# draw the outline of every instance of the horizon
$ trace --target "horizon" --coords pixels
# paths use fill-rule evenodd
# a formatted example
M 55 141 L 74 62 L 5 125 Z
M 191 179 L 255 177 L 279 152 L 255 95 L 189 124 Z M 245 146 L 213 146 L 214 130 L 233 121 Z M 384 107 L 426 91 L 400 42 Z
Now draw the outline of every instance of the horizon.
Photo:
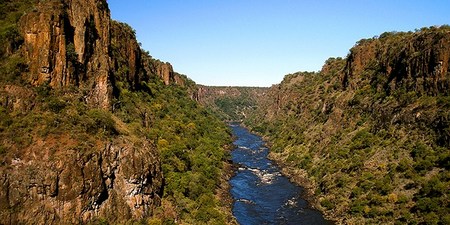
M 329 57 L 346 57 L 350 49 L 360 40 L 377 36 L 384 32 L 404 32 L 413 31 L 424 27 L 449 25 L 447 10 L 450 6 L 450 2 L 436 1 L 432 4 L 426 1 L 387 1 L 367 2 L 301 1 L 249 0 L 245 2 L 234 0 L 224 2 L 216 0 L 206 1 L 166 1 L 158 0 L 150 1 L 140 0 L 130 1 L 108 0 L 112 18 L 119 21 L 127 23 L 136 30 L 137 38 L 144 50 L 149 51 L 153 57 L 172 64 L 174 70 L 187 76 L 198 84 L 208 86 L 268 87 L 281 82 L 285 75 L 301 71 L 318 72 Z

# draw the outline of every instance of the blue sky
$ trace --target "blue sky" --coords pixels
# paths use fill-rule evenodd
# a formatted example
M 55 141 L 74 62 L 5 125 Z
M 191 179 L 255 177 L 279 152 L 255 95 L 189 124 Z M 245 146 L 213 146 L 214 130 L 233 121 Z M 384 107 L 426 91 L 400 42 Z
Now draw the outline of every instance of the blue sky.
M 148 50 L 153 57 L 171 63 L 177 72 L 185 74 L 199 84 L 227 86 L 269 86 L 280 82 L 286 74 L 301 71 L 319 71 L 328 57 L 345 57 L 350 49 L 358 40 L 375 36 L 387 31 L 412 31 L 417 28 L 446 24 L 450 24 L 450 1 L 446 0 L 318 0 L 126 0 L 108 0 L 113 19 L 130 24 L 137 32 L 138 41 L 142 43 L 143 49 Z

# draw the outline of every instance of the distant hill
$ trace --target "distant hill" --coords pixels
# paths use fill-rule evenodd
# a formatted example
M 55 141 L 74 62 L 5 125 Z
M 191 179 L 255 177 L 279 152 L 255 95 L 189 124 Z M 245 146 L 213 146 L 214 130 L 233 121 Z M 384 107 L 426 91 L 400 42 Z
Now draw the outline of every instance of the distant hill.
M 195 99 L 196 98 L 199 103 L 207 107 L 220 118 L 225 121 L 242 121 L 255 110 L 258 102 L 264 98 L 269 88 L 259 87 L 223 87 L 198 85 Z

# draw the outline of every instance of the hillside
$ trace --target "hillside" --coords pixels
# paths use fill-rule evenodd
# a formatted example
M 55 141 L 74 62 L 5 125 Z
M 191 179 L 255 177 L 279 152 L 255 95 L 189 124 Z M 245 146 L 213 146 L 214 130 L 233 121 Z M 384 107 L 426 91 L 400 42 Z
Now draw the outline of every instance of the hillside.
M 272 87 L 263 100 L 258 103 L 258 110 L 245 120 L 246 124 L 269 138 L 272 145 L 271 157 L 279 162 L 285 173 L 290 175 L 293 180 L 308 187 L 317 201 L 314 205 L 341 224 L 450 224 L 450 207 L 448 199 L 450 192 L 450 99 L 449 95 L 450 75 L 450 27 L 443 26 L 426 28 L 411 32 L 388 32 L 376 37 L 359 41 L 351 50 L 346 58 L 329 58 L 319 73 L 301 72 L 287 75 L 281 83 Z
M 111 20 L 107 2 L 94 0 L 52 0 L 48 1 L 26 0 L 8 0 L 0 2 L 0 208 L 0 224 L 111 224 L 136 222 L 156 224 L 203 224 L 207 223 L 220 224 L 232 223 L 230 207 L 223 197 L 226 190 L 227 164 L 228 157 L 227 146 L 230 142 L 230 132 L 223 123 L 192 99 L 196 88 L 194 82 L 175 72 L 170 64 L 155 59 L 140 48 L 133 29 L 126 24 Z
M 221 119 L 225 121 L 242 121 L 256 109 L 258 102 L 265 98 L 266 92 L 270 89 L 262 87 L 217 87 L 198 85 L 196 94 L 195 95 L 195 99 L 210 110 Z

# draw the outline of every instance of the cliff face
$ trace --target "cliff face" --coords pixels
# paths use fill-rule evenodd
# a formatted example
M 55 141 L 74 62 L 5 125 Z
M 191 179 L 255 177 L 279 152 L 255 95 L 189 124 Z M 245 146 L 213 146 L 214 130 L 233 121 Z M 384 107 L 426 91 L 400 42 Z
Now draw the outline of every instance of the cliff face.
M 0 0 L 0 206 L 0 224 L 125 224 L 146 221 L 150 223 L 223 224 L 232 222 L 230 202 L 223 201 L 215 193 L 227 191 L 218 189 L 226 174 L 222 171 L 227 157 L 225 146 L 230 143 L 229 134 L 226 126 L 191 99 L 196 87 L 194 82 L 183 75 L 173 71 L 172 65 L 153 58 L 140 48 L 132 28 L 120 22 L 111 21 L 106 1 L 82 0 L 49 0 L 45 1 L 29 0 Z
M 154 76 L 159 77 L 165 85 L 176 84 L 183 87 L 187 78 L 185 78 L 175 72 L 171 64 L 167 62 L 162 62 L 153 58 L 147 53 L 141 51 L 139 44 L 136 39 L 135 32 L 133 29 L 126 24 L 114 21 L 111 22 L 111 43 L 112 71 L 114 71 L 115 76 L 113 78 L 114 82 L 125 82 L 130 87 L 134 89 L 139 89 L 142 82 L 148 82 Z
M 245 122 L 254 129 L 269 137 L 272 145 L 270 156 L 279 162 L 284 172 L 290 175 L 293 180 L 306 186 L 316 198 L 315 205 L 341 224 L 388 224 L 398 221 L 402 223 L 445 224 L 449 222 L 448 188 L 450 184 L 449 171 L 450 124 L 449 79 L 450 30 L 448 26 L 421 29 L 415 32 L 403 33 L 384 33 L 378 37 L 359 41 L 351 50 L 347 58 L 330 58 L 319 73 L 301 72 L 287 75 L 281 83 L 272 87 L 267 94 L 267 98 L 260 101 L 253 117 L 249 117 Z
M 38 3 L 34 10 L 22 17 L 20 23 L 20 30 L 24 38 L 23 50 L 29 66 L 30 77 L 26 78 L 35 86 L 47 83 L 54 88 L 72 86 L 84 88 L 90 90 L 86 97 L 91 105 L 105 109 L 111 106 L 112 85 L 110 77 L 112 71 L 119 73 L 119 77 L 123 76 L 136 87 L 142 81 L 147 81 L 153 75 L 159 76 L 167 86 L 172 83 L 182 83 L 182 79 L 174 72 L 171 65 L 151 58 L 148 54 L 143 54 L 138 44 L 133 30 L 127 25 L 115 21 L 111 22 L 109 10 L 106 1 L 88 1 L 84 0 L 70 1 L 53 0 Z
M 55 88 L 69 86 L 85 86 L 91 90 L 87 98 L 91 104 L 106 109 L 110 103 L 111 88 L 108 82 L 108 74 L 110 70 L 109 55 L 110 33 L 110 15 L 106 1 L 87 0 L 65 1 L 41 1 L 33 11 L 22 17 L 20 24 L 21 32 L 24 38 L 24 48 L 25 56 L 29 64 L 30 75 L 28 79 L 34 85 L 40 85 L 46 83 Z
M 109 112 L 113 100 L 114 76 L 123 77 L 137 83 L 154 75 L 149 73 L 147 77 L 137 77 L 138 71 L 142 70 L 141 51 L 134 38 L 118 37 L 117 33 L 126 32 L 111 28 L 111 20 L 106 1 L 88 0 L 53 0 L 37 2 L 33 9 L 21 17 L 17 25 L 19 33 L 23 39 L 15 50 L 7 50 L 1 61 L 2 69 L 17 56 L 23 57 L 24 73 L 17 74 L 24 83 L 0 81 L 0 140 L 1 171 L 0 186 L 0 224 L 74 224 L 90 222 L 103 218 L 111 222 L 121 222 L 141 219 L 152 215 L 154 209 L 161 204 L 163 181 L 160 157 L 155 145 L 141 136 L 130 133 L 128 126 Z M 127 48 L 125 60 L 118 64 L 128 65 L 131 69 L 127 74 L 116 75 L 115 67 L 117 60 L 111 53 L 111 41 Z M 20 1 L 32 5 L 32 1 Z M 3 4 L 17 4 L 7 2 Z
M 37 141 L 35 144 L 15 155 L 8 168 L 2 168 L 1 187 L 0 196 L 2 212 L 0 216 L 2 223 L 9 224 L 25 223 L 30 224 L 57 224 L 66 223 L 75 224 L 87 222 L 97 218 L 105 218 L 112 222 L 126 221 L 132 218 L 143 218 L 150 215 L 156 206 L 160 204 L 160 188 L 162 184 L 162 175 L 159 164 L 159 158 L 148 142 L 141 146 L 130 145 L 131 140 L 120 138 L 111 142 L 101 143 L 93 148 L 91 153 L 85 154 L 78 151 L 76 140 L 72 140 L 68 137 L 61 136 L 54 140 L 47 139 Z M 60 146 L 65 145 L 66 151 L 59 151 Z
M 402 88 L 424 94 L 434 95 L 443 94 L 448 94 L 450 79 L 449 67 L 450 55 L 450 38 L 447 30 L 432 27 L 424 29 L 422 32 L 411 33 L 383 33 L 379 38 L 362 40 L 354 47 L 350 51 L 345 69 L 343 80 L 344 86 L 348 86 L 353 89 L 361 88 L 365 84 L 377 82 L 379 88 L 389 92 Z M 370 70 L 376 72 L 381 75 L 375 77 L 364 78 L 365 73 Z M 361 83 L 362 79 L 366 82 Z

